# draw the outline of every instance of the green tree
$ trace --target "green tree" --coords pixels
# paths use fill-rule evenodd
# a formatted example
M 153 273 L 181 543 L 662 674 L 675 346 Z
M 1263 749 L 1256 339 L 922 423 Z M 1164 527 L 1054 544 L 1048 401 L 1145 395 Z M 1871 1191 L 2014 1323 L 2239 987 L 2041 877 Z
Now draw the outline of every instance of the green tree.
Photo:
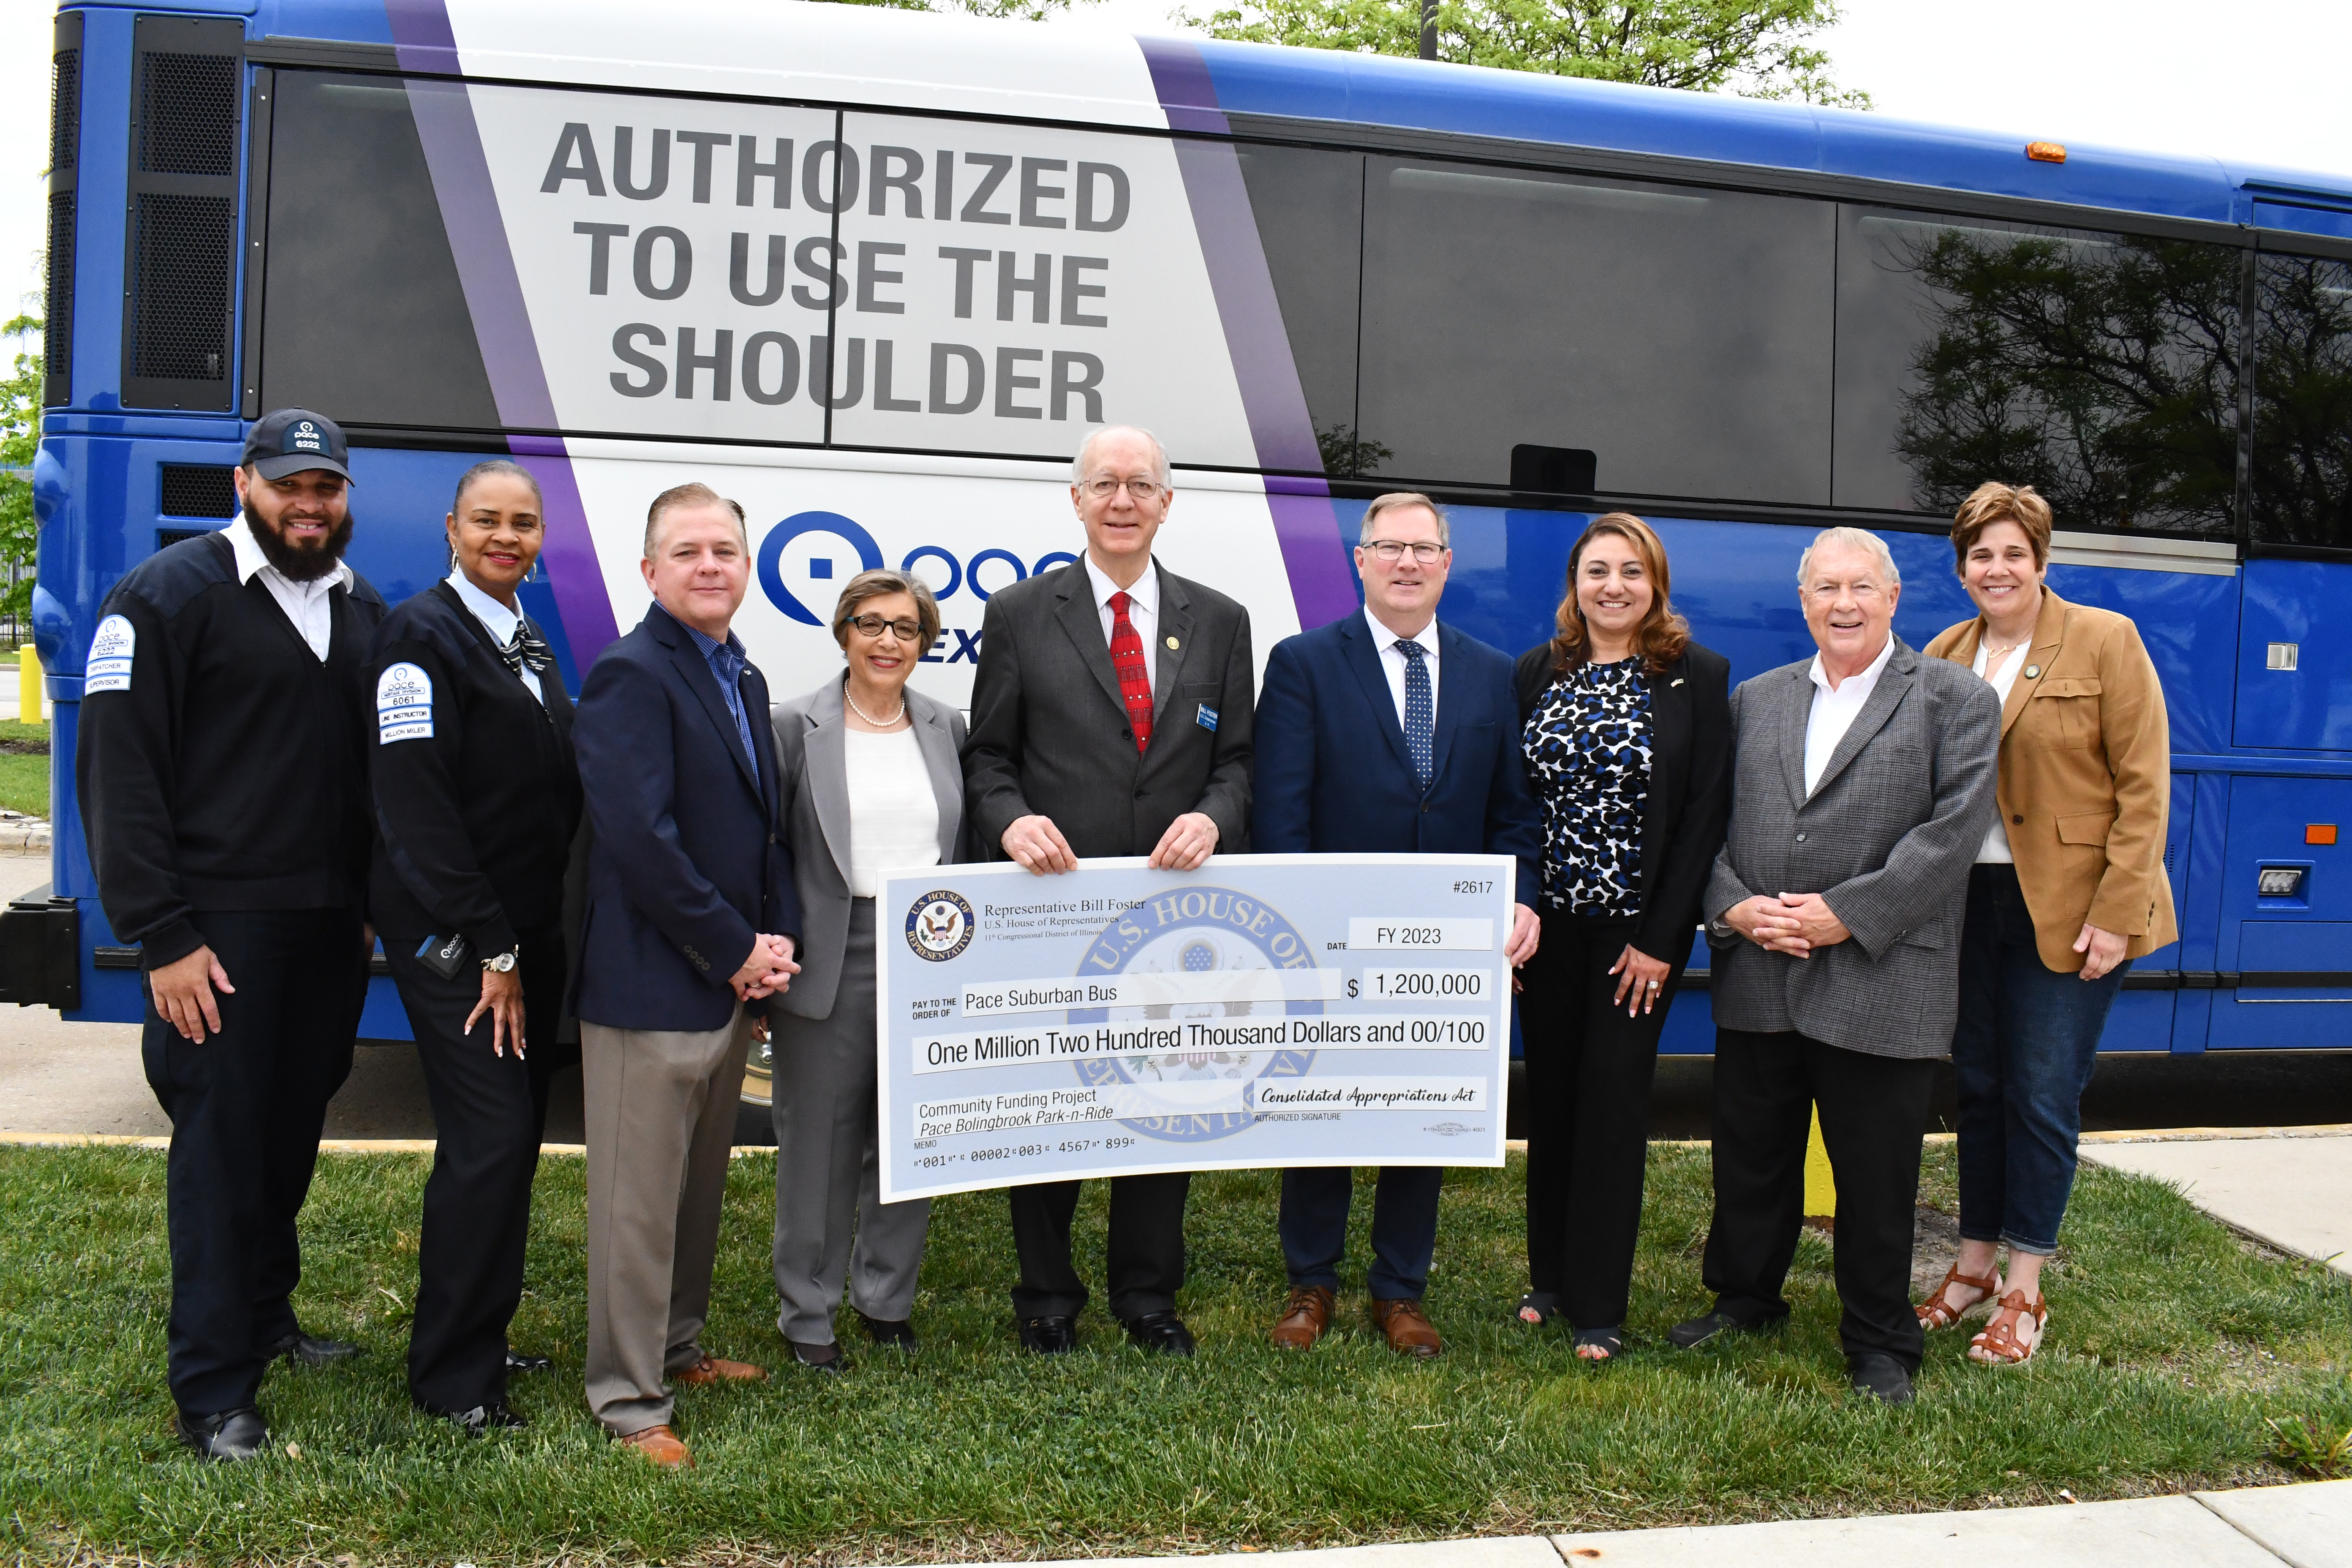
M 12 373 L 0 386 L 0 566 L 10 568 L 16 580 L 0 597 L 0 614 L 23 619 L 28 616 L 37 536 L 30 474 L 39 443 L 43 373 L 42 357 L 22 346 L 26 336 L 41 332 L 43 322 L 28 315 L 20 315 L 0 326 L 0 335 L 19 340 Z
M 946 13 L 959 12 L 983 17 L 1043 21 L 1052 14 L 1068 9 L 1073 4 L 1096 4 L 1099 0 L 835 0 L 835 3 L 872 5 L 890 8 Z
M 1830 78 L 1830 57 L 1811 41 L 1838 19 L 1837 0 L 1445 0 L 1436 8 L 1437 56 L 1446 61 L 1703 91 L 1730 90 L 1739 95 L 1869 109 L 1867 93 L 1839 89 Z M 1221 38 L 1405 57 L 1418 56 L 1423 16 L 1420 0 L 1244 0 L 1203 15 L 1180 9 L 1174 18 Z

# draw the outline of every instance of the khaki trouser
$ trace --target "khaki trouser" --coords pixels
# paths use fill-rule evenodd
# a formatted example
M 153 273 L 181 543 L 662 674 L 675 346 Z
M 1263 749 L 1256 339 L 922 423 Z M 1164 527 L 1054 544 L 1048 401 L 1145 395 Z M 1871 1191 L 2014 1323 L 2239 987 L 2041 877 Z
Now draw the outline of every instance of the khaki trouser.
M 703 1032 L 625 1030 L 583 1021 L 582 1036 L 588 1185 L 588 1333 L 584 1383 L 592 1412 L 612 1433 L 625 1435 L 671 1421 L 673 1400 L 667 1376 L 696 1365 L 703 1352 L 698 1340 L 707 1320 L 724 1190 L 751 1025 L 740 1005 L 728 1026 Z

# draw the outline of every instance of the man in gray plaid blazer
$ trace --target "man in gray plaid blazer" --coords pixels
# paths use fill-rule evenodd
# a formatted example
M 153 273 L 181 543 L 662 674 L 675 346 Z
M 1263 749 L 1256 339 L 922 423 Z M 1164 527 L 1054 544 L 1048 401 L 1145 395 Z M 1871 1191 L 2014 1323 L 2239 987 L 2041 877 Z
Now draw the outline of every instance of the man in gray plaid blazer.
M 1956 1016 L 1960 930 L 1969 868 L 1994 817 L 2000 702 L 1989 684 L 1956 663 L 1923 658 L 1891 633 L 1901 580 L 1884 542 L 1860 529 L 1834 528 L 1819 534 L 1800 563 L 1800 595 L 1817 655 L 1752 679 L 1734 691 L 1735 803 L 1727 840 L 1716 861 L 1706 899 L 1717 1034 L 1713 1142 L 1715 1210 L 1703 1265 L 1715 1310 L 1671 1331 L 1678 1346 L 1777 1322 L 1790 1309 L 1781 1290 L 1801 1223 L 1802 1170 L 1811 1107 L 1816 1106 L 1839 1193 L 1834 1239 L 1842 1339 L 1854 1385 L 1893 1404 L 1909 1400 L 1924 1342 L 1908 1292 L 1921 1141 L 1938 1058 L 1948 1057 Z

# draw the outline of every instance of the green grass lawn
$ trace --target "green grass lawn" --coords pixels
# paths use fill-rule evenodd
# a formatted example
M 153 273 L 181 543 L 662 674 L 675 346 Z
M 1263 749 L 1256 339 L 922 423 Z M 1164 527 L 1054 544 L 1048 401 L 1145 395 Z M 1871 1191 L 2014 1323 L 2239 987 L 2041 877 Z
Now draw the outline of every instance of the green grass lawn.
M 545 1161 L 517 1345 L 555 1355 L 557 1373 L 515 1385 L 531 1429 L 475 1443 L 410 1410 L 402 1374 L 425 1156 L 326 1156 L 306 1219 L 305 1326 L 362 1342 L 362 1360 L 320 1373 L 272 1369 L 263 1396 L 281 1452 L 251 1467 L 202 1467 L 173 1445 L 162 1370 L 166 1291 L 161 1152 L 111 1149 L 0 1150 L 0 1542 L 17 1560 L 703 1563 L 789 1554 L 836 1562 L 1203 1550 L 2040 1501 L 2281 1480 L 2264 1417 L 2300 1415 L 2336 1431 L 2352 1422 L 2352 1293 L 2339 1276 L 2260 1255 L 2161 1186 L 2086 1167 L 2050 1285 L 2053 1339 L 2031 1367 L 1997 1373 L 1966 1364 L 1960 1336 L 1934 1340 L 1915 1406 L 1890 1411 L 1848 1397 L 1836 1345 L 1828 1245 L 1808 1233 L 1791 1284 L 1796 1313 L 1784 1331 L 1695 1353 L 1665 1349 L 1664 1329 L 1703 1306 L 1697 1259 L 1708 1192 L 1705 1149 L 1655 1148 L 1627 1358 L 1601 1369 L 1574 1363 L 1560 1331 L 1527 1331 L 1508 1316 L 1522 1281 L 1521 1167 L 1450 1173 L 1431 1309 L 1452 1348 L 1434 1364 L 1402 1363 L 1363 1325 L 1360 1293 L 1342 1295 L 1342 1331 L 1307 1356 L 1275 1353 L 1263 1335 L 1282 1292 L 1273 1173 L 1216 1173 L 1194 1182 L 1185 1310 L 1202 1344 L 1190 1363 L 1132 1352 L 1097 1308 L 1083 1320 L 1080 1353 L 1048 1361 L 1016 1352 L 1005 1295 L 1013 1250 L 1001 1194 L 961 1195 L 938 1205 L 911 1360 L 851 1346 L 859 1365 L 837 1382 L 798 1372 L 780 1352 L 767 1261 L 773 1165 L 761 1156 L 735 1163 L 709 1349 L 776 1369 L 768 1385 L 685 1391 L 677 1417 L 701 1468 L 664 1476 L 604 1440 L 580 1390 L 584 1246 L 582 1163 Z M 1099 1279 L 1105 1188 L 1092 1184 L 1080 1215 L 1081 1257 Z M 1952 1204 L 1952 1151 L 1929 1150 L 1927 1196 Z M 1360 1272 L 1370 1188 L 1360 1184 L 1350 1268 Z
M 50 757 L 22 752 L 0 752 L 0 807 L 47 819 L 50 803 Z M 51 736 L 48 723 L 0 720 L 0 742 L 37 742 L 46 748 Z

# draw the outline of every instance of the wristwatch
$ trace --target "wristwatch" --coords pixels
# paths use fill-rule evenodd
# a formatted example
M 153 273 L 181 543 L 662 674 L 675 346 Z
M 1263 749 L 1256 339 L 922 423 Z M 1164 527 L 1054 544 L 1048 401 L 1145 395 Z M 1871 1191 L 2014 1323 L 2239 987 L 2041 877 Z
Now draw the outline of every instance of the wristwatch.
M 518 966 L 519 943 L 517 948 L 485 957 L 480 960 L 482 968 L 486 971 L 502 973 L 510 973 Z

